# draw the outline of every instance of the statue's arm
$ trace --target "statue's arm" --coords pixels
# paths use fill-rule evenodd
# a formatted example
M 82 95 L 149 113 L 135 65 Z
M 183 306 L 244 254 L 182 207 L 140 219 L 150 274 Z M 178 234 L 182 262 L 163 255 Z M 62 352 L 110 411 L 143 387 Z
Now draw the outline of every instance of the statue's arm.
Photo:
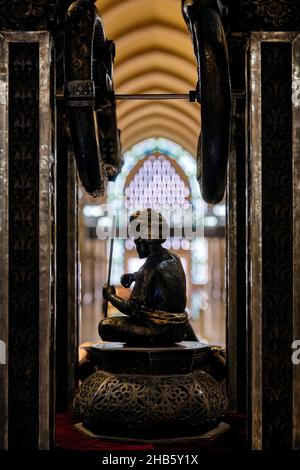
M 134 281 L 135 283 L 137 273 L 135 272 L 136 273 L 131 273 L 125 274 L 121 276 L 121 285 L 126 288 L 129 288 Z
M 126 300 L 115 294 L 112 294 L 108 299 L 115 308 L 122 313 L 126 315 L 131 316 L 133 311 L 134 311 L 134 305 L 131 300 L 130 298 Z
M 135 277 L 135 285 L 129 298 L 130 299 L 124 299 L 117 295 L 113 286 L 104 286 L 103 290 L 103 294 L 104 298 L 110 302 L 116 308 L 122 313 L 129 316 L 134 317 L 138 317 L 140 310 L 144 303 L 146 298 L 146 294 L 150 286 L 150 284 L 153 274 L 152 270 L 145 270 L 147 269 L 134 273 Z

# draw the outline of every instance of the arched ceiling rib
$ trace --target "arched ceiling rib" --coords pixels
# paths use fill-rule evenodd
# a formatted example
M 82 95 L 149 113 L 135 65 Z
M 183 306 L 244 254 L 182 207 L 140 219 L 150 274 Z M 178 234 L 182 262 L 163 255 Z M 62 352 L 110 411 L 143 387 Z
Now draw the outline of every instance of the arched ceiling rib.
M 193 130 L 197 134 L 199 126 L 198 122 L 185 113 L 176 113 L 176 108 L 168 105 L 163 105 L 159 102 L 150 102 L 146 105 L 134 109 L 131 113 L 127 113 L 123 118 L 122 121 L 124 128 L 128 126 L 134 126 L 135 122 L 141 121 L 144 117 L 149 115 L 154 116 L 158 116 L 167 118 L 167 120 L 174 120 L 181 123 L 182 128 L 186 127 Z
M 131 134 L 133 131 L 137 131 L 140 129 L 144 129 L 148 126 L 150 127 L 159 126 L 163 126 L 176 132 L 180 133 L 184 133 L 185 136 L 188 137 L 191 142 L 197 142 L 197 134 L 191 129 L 187 127 L 183 127 L 182 122 L 178 120 L 172 119 L 174 120 L 167 119 L 163 116 L 158 115 L 148 115 L 138 122 L 136 122 L 135 126 L 130 125 L 123 128 L 122 132 L 125 135 Z
M 173 112 L 180 115 L 189 117 L 199 126 L 200 121 L 199 108 L 197 104 L 191 104 L 184 101 L 165 101 L 164 103 L 155 101 L 129 101 L 119 102 L 119 109 L 118 113 L 119 115 L 119 119 L 126 119 L 127 116 L 137 111 L 141 108 L 146 110 L 149 105 L 158 103 L 168 109 L 173 109 Z
M 116 59 L 116 63 L 119 64 L 141 53 L 155 49 L 172 53 L 183 58 L 183 59 L 188 60 L 193 64 L 194 62 L 194 54 L 192 49 L 190 46 L 190 38 L 183 32 L 165 25 L 154 24 L 131 31 L 118 39 L 118 49 Z
M 181 0 L 98 0 L 97 5 L 102 15 L 107 36 L 115 41 L 116 45 L 115 75 L 114 77 L 116 93 L 186 93 L 190 90 L 194 89 L 197 81 L 197 70 L 191 41 L 181 13 Z M 195 155 L 200 127 L 200 112 L 198 104 L 176 101 L 130 101 L 122 102 L 117 103 L 118 124 L 122 132 L 122 142 L 124 150 L 144 139 L 150 137 L 165 137 L 178 143 Z
M 181 0 L 121 0 L 118 2 L 111 2 L 111 0 L 98 0 L 97 4 L 105 22 L 107 33 L 116 40 L 121 36 L 141 26 L 145 26 L 158 23 L 173 27 L 185 32 L 185 25 L 181 15 Z
M 148 129 L 144 129 L 141 133 L 140 131 L 132 135 L 126 141 L 127 145 L 123 148 L 125 152 L 130 149 L 138 142 L 140 142 L 145 139 L 150 138 L 157 138 L 162 137 L 170 140 L 180 145 L 192 154 L 194 150 L 194 145 L 189 142 L 183 134 L 179 136 L 172 131 L 168 129 L 163 129 L 156 127 Z
M 191 83 L 194 88 L 197 80 L 196 75 L 196 68 L 191 62 L 175 54 L 169 52 L 156 50 L 148 51 L 148 50 L 132 58 L 115 66 L 115 82 L 116 86 L 120 85 L 133 77 L 138 76 L 142 73 L 152 73 L 152 70 L 159 70 L 168 73 L 173 76 L 183 79 Z
M 167 89 L 171 89 L 179 93 L 184 93 L 191 88 L 191 84 L 184 80 L 178 78 L 168 73 L 161 72 L 154 69 L 151 73 L 146 72 L 134 77 L 121 85 L 118 90 L 122 93 L 135 93 L 140 90 L 153 88 L 157 87 L 161 87 Z
M 183 128 L 178 123 L 174 122 L 168 122 L 162 118 L 145 118 L 142 122 L 136 125 L 135 128 L 127 128 L 122 131 L 122 137 L 124 137 L 124 142 L 126 142 L 134 135 L 138 134 L 143 135 L 143 133 L 147 132 L 150 128 L 159 130 L 153 136 L 163 137 L 163 130 L 167 131 L 178 137 L 176 137 L 175 141 L 179 142 L 184 139 L 184 143 L 189 142 L 189 146 L 196 146 L 197 138 L 193 132 Z

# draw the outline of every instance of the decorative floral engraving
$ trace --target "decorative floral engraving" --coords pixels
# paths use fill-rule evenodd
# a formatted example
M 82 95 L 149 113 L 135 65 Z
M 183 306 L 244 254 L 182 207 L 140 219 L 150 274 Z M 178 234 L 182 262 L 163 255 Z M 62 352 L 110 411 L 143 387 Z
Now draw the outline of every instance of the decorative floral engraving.
M 279 28 L 290 24 L 294 25 L 299 24 L 300 12 L 300 0 L 244 0 L 242 10 L 243 8 L 248 21 L 253 21 L 253 23 L 257 23 L 255 16 L 259 17 L 266 24 L 268 24 L 275 28 Z
M 13 29 L 36 30 L 48 29 L 62 22 L 66 9 L 72 2 L 72 0 L 9 0 L 0 0 L 0 29 Z
M 38 128 L 39 106 L 38 98 L 39 72 L 39 53 L 38 44 L 21 44 L 10 44 L 9 69 L 9 171 L 10 175 L 9 184 L 9 230 L 10 234 L 9 241 L 10 270 L 9 275 L 9 378 L 10 400 L 9 407 L 12 447 L 27 448 L 34 448 L 37 442 L 38 404 L 38 362 L 39 340 L 39 302 L 38 227 L 39 200 L 38 189 L 39 168 L 38 141 L 39 137 Z
M 227 408 L 227 399 L 220 385 L 209 375 L 203 371 L 198 370 L 190 374 L 153 376 L 149 375 L 140 375 L 112 374 L 99 371 L 87 379 L 78 391 L 74 401 L 74 410 L 76 415 L 81 418 L 86 425 L 99 430 L 108 423 L 146 431 L 150 426 L 169 424 L 175 427 L 185 424 L 193 426 L 200 426 L 220 418 Z
M 263 403 L 263 428 L 264 448 L 290 448 L 292 440 L 292 382 L 293 366 L 287 351 L 292 343 L 293 319 L 287 312 L 293 312 L 293 236 L 291 228 L 293 224 L 293 202 L 292 129 L 292 46 L 288 43 L 275 43 L 270 42 L 262 44 L 262 192 L 262 235 L 263 239 L 262 280 L 263 295 L 262 308 L 262 351 L 263 373 L 262 383 Z

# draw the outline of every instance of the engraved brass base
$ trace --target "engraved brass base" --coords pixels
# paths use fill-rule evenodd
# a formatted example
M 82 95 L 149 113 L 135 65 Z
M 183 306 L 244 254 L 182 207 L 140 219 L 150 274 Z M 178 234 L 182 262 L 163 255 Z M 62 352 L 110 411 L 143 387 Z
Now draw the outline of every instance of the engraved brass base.
M 89 349 L 101 368 L 86 380 L 79 389 L 74 400 L 74 410 L 77 417 L 94 433 L 109 435 L 123 435 L 135 437 L 153 437 L 189 435 L 207 431 L 219 423 L 226 410 L 227 399 L 223 390 L 216 380 L 199 368 L 205 359 L 208 347 L 199 343 L 185 342 L 173 347 L 144 350 L 140 348 L 131 348 L 115 343 L 95 346 Z

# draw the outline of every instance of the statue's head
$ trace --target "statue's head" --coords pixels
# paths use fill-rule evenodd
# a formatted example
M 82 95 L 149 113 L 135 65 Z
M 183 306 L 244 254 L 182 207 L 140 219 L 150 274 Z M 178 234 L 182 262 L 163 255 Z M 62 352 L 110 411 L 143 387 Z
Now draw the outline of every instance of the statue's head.
M 159 246 L 165 242 L 168 235 L 169 227 L 164 217 L 159 213 L 151 209 L 147 209 L 136 212 L 130 216 L 130 232 L 134 239 L 137 251 L 140 258 L 144 258 L 148 257 L 150 253 L 156 250 Z

